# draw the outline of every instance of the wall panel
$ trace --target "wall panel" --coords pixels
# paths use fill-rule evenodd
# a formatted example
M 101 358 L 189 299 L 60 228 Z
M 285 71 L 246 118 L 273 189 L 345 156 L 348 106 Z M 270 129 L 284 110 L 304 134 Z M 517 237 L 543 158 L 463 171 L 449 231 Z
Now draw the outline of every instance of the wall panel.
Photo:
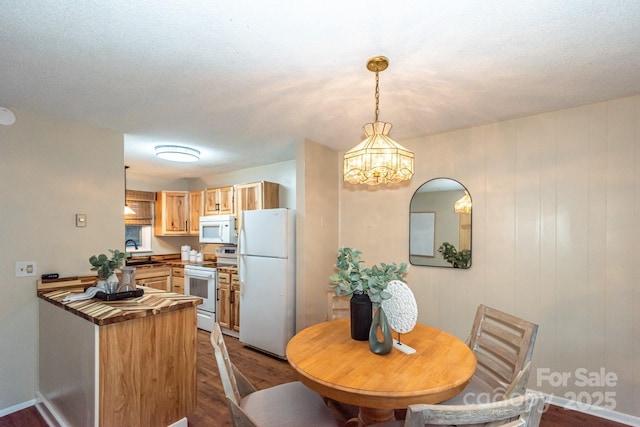
M 401 142 L 416 153 L 416 173 L 410 185 L 392 190 L 343 187 L 341 194 L 341 243 L 362 249 L 366 260 L 376 262 L 380 259 L 399 262 L 408 260 L 408 239 L 393 231 L 408 226 L 408 216 L 404 210 L 416 188 L 429 179 L 445 176 L 457 179 L 470 189 L 473 202 L 473 266 L 468 270 L 412 266 L 406 278 L 418 301 L 419 321 L 443 328 L 464 339 L 468 334 L 477 304 L 485 303 L 538 322 L 540 326 L 530 387 L 561 397 L 570 397 L 580 392 L 594 403 L 598 392 L 609 391 L 615 393 L 616 411 L 640 418 L 640 309 L 640 277 L 637 260 L 640 256 L 640 149 L 640 97 L 636 96 L 501 122 Z M 578 383 L 576 368 L 596 373 L 602 368 L 619 376 L 617 385 L 609 387 L 588 387 Z M 383 210 L 386 227 L 365 228 L 368 209 Z M 554 385 L 538 374 L 538 368 L 557 373 L 568 372 L 571 376 L 564 384 Z M 394 206 L 398 213 L 388 210 L 379 206 Z

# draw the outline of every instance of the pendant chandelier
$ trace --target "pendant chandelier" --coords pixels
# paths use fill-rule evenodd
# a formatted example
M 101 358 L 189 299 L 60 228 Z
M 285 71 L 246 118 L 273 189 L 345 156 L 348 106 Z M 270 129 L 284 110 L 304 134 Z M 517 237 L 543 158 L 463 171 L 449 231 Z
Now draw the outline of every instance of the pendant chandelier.
M 374 123 L 368 123 L 362 127 L 366 136 L 360 143 L 345 153 L 344 158 L 344 169 L 343 173 L 344 181 L 354 184 L 366 184 L 373 185 L 389 183 L 395 183 L 411 179 L 414 173 L 414 154 L 393 140 L 388 136 L 392 127 L 391 123 L 382 122 L 378 121 L 379 111 L 379 73 L 385 70 L 388 66 L 388 59 L 383 56 L 377 56 L 369 59 L 367 63 L 367 69 L 375 73 L 376 78 L 375 95 L 376 106 Z
M 454 204 L 454 212 L 457 213 L 463 214 L 467 214 L 471 213 L 472 205 L 471 199 L 469 194 L 465 190 L 465 192 L 464 196 L 457 200 Z

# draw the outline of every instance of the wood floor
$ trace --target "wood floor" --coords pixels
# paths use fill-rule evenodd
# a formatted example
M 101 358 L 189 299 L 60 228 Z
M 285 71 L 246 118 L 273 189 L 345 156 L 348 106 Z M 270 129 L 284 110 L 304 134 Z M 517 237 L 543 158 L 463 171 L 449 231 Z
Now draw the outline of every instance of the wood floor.
M 228 410 L 225 401 L 212 348 L 209 341 L 209 333 L 198 330 L 198 405 L 196 411 L 188 417 L 189 427 L 223 427 L 232 426 Z M 295 380 L 295 374 L 286 361 L 265 355 L 240 344 L 237 339 L 230 337 L 224 337 L 231 359 L 255 386 L 260 389 Z M 550 406 L 543 416 L 541 427 L 564 427 L 568 426 L 599 427 L 622 427 L 625 425 L 594 417 L 578 412 L 570 411 L 554 406 Z M 45 422 L 33 406 L 0 418 L 0 427 L 47 427 Z M 347 419 L 337 411 L 333 410 L 337 423 L 342 424 Z

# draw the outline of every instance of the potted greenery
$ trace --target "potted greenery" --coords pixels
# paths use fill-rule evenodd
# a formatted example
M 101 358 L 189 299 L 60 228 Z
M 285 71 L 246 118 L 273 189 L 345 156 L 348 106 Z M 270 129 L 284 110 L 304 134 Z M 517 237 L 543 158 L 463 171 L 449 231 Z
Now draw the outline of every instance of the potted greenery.
M 439 248 L 438 250 L 442 255 L 445 261 L 449 262 L 455 268 L 469 268 L 469 263 L 471 259 L 471 252 L 469 249 L 465 249 L 458 251 L 455 246 L 445 241 Z
M 122 252 L 118 250 L 113 250 L 109 249 L 109 251 L 112 255 L 110 259 L 106 254 L 93 255 L 89 259 L 89 261 L 92 266 L 91 271 L 97 271 L 98 281 L 97 287 L 100 288 L 102 284 L 107 293 L 115 292 L 118 286 L 118 279 L 115 273 L 116 270 L 121 268 L 125 260 L 128 256 L 127 252 Z
M 387 284 L 392 280 L 400 280 L 407 270 L 407 265 L 403 262 L 399 266 L 394 263 L 390 264 L 381 263 L 380 266 L 375 265 L 370 268 L 361 267 L 362 262 L 359 257 L 362 252 L 356 249 L 347 247 L 338 249 L 336 268 L 338 272 L 330 276 L 330 280 L 337 295 L 351 295 L 351 330 L 352 338 L 358 340 L 368 340 L 372 317 L 372 306 L 379 307 L 381 302 L 391 296 L 386 290 Z

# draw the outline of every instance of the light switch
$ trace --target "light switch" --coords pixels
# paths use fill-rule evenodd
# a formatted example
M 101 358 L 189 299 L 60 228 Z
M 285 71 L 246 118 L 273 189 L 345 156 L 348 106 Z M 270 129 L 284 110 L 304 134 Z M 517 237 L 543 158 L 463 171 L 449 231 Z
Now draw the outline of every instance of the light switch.
M 86 227 L 87 223 L 87 218 L 86 214 L 76 214 L 76 227 Z

